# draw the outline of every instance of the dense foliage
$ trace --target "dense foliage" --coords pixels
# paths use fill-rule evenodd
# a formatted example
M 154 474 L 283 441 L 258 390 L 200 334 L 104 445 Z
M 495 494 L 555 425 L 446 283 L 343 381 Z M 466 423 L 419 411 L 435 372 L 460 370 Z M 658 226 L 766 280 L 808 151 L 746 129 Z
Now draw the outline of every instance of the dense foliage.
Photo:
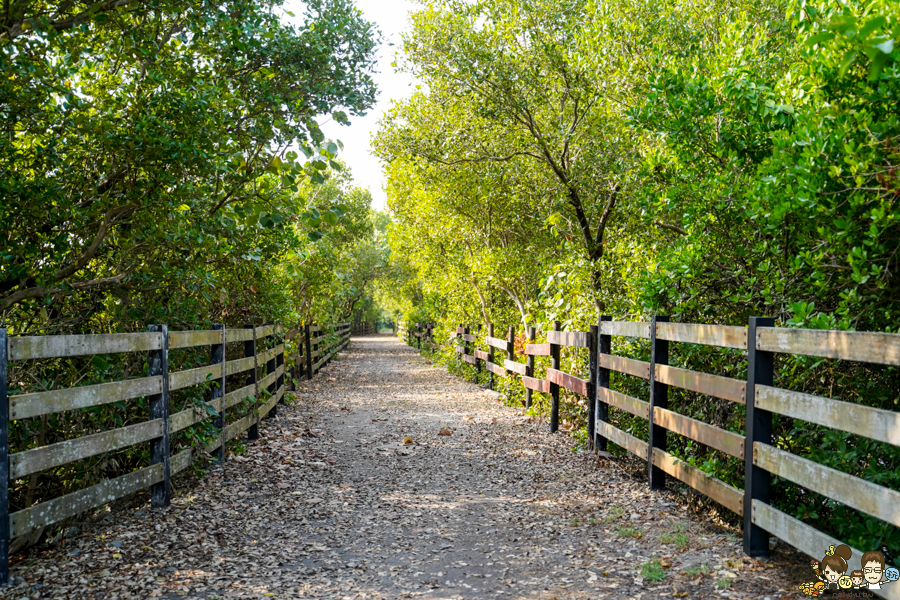
M 436 0 L 416 14 L 401 57 L 404 67 L 423 81 L 420 92 L 396 106 L 383 122 L 375 146 L 387 164 L 392 256 L 403 256 L 395 308 L 412 321 L 434 320 L 444 340 L 458 323 L 493 323 L 498 331 L 532 325 L 545 332 L 556 319 L 566 328 L 586 330 L 602 313 L 618 319 L 642 319 L 657 313 L 685 322 L 745 325 L 751 315 L 775 316 L 782 326 L 898 332 L 900 182 L 900 5 L 890 0 L 868 2 L 784 1 L 683 3 L 677 0 L 630 0 L 618 3 L 528 0 Z M 900 489 L 900 453 L 898 449 L 784 417 L 776 423 L 777 446 L 894 489 Z M 790 357 L 778 364 L 778 385 L 896 411 L 900 379 L 894 369 Z M 900 551 L 900 530 L 820 496 L 776 480 L 777 504 L 785 510 L 863 549 L 884 543 Z M 680 413 L 739 432 L 744 430 L 744 407 L 694 394 L 673 392 L 669 400 Z M 673 344 L 673 364 L 715 374 L 744 378 L 745 353 Z M 743 487 L 742 463 L 671 435 L 672 452 L 737 487 Z M 636 435 L 646 436 L 646 422 L 614 410 L 613 421 Z M 647 360 L 647 344 L 617 339 L 614 352 Z M 623 375 L 612 380 L 617 389 L 647 399 L 646 385 Z M 572 397 L 564 414 L 576 427 L 584 423 L 584 405 Z M 567 371 L 584 374 L 587 358 L 574 352 L 564 357 Z
M 349 0 L 308 0 L 293 27 L 278 1 L 231 0 L 212 2 L 194 0 L 106 2 L 8 2 L 0 18 L 0 262 L 0 325 L 13 335 L 137 332 L 154 323 L 167 323 L 170 330 L 205 329 L 217 322 L 232 327 L 278 321 L 288 328 L 311 322 L 327 324 L 351 319 L 366 286 L 383 266 L 386 253 L 376 228 L 384 228 L 384 217 L 372 212 L 368 191 L 357 188 L 338 157 L 341 143 L 325 139 L 316 122 L 325 117 L 344 124 L 373 105 L 375 92 L 372 76 L 377 33 Z M 12 394 L 117 380 L 146 374 L 146 356 L 124 355 L 12 364 L 9 380 Z M 146 398 L 13 422 L 9 441 L 13 452 L 147 419 Z M 145 444 L 13 482 L 12 505 L 18 509 L 147 463 Z M 209 363 L 208 349 L 172 352 L 171 371 Z M 206 389 L 194 388 L 174 395 L 172 412 L 203 400 Z M 209 432 L 199 425 L 178 436 L 173 449 L 202 441 Z

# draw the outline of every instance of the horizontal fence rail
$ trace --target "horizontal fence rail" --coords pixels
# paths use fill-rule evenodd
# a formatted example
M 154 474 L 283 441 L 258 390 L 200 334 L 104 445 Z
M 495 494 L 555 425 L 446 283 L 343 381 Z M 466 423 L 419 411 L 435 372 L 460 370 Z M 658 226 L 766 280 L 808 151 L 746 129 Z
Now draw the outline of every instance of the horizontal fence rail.
M 663 489 L 669 476 L 701 493 L 744 519 L 744 552 L 751 556 L 767 555 L 771 534 L 818 559 L 829 546 L 842 543 L 771 506 L 770 483 L 773 475 L 900 528 L 900 491 L 850 475 L 780 449 L 772 438 L 773 413 L 842 431 L 900 447 L 900 413 L 774 387 L 774 358 L 777 353 L 900 366 L 900 334 L 776 328 L 773 319 L 752 317 L 747 327 L 675 323 L 660 315 L 647 322 L 615 321 L 605 316 L 588 331 L 561 331 L 558 321 L 537 343 L 538 331 L 529 326 L 522 357 L 515 356 L 515 330 L 510 327 L 505 338 L 495 336 L 494 326 L 472 328 L 460 323 L 449 339 L 458 359 L 488 373 L 488 385 L 493 389 L 495 375 L 520 381 L 525 390 L 525 406 L 530 408 L 534 391 L 551 395 L 550 432 L 558 431 L 560 387 L 587 399 L 589 437 L 594 450 L 606 450 L 609 441 L 647 462 L 650 489 Z M 676 388 L 746 406 L 746 432 L 730 431 L 669 409 L 668 389 Z M 739 379 L 668 365 L 670 344 L 690 344 L 743 351 L 747 361 L 747 377 Z M 738 489 L 667 452 L 669 434 L 678 435 L 744 462 L 744 489 Z M 589 354 L 587 378 L 560 370 L 560 352 L 562 347 L 585 348 Z M 610 408 L 645 419 L 650 441 L 644 441 L 610 423 Z M 616 355 L 611 351 L 613 337 L 647 341 L 650 345 L 650 362 Z M 610 389 L 610 375 L 614 372 L 646 382 L 650 402 Z M 411 344 L 421 345 L 422 338 L 433 339 L 433 326 L 409 325 L 399 334 Z M 884 598 L 900 599 L 900 584 L 870 591 Z M 536 360 L 546 361 L 539 374 Z
M 414 345 L 419 349 L 424 348 L 433 352 L 437 347 L 433 335 L 434 324 L 412 323 L 400 322 L 398 325 L 398 336 L 405 340 L 408 345 Z
M 224 462 L 226 443 L 245 434 L 250 441 L 258 438 L 260 420 L 277 413 L 277 405 L 284 402 L 287 375 L 292 373 L 284 358 L 288 346 L 294 382 L 304 376 L 309 380 L 350 342 L 350 322 L 324 327 L 309 325 L 287 332 L 277 324 L 228 329 L 223 324 L 204 331 L 169 331 L 165 325 L 153 326 L 145 333 L 49 336 L 8 336 L 5 329 L 0 329 L 0 411 L 0 463 L 0 537 L 0 582 L 9 581 L 9 541 L 149 487 L 152 507 L 166 506 L 170 503 L 171 476 L 189 467 L 202 449 Z M 143 376 L 117 381 L 9 395 L 8 366 L 14 362 L 129 353 L 145 354 L 148 372 Z M 149 442 L 150 465 L 10 513 L 9 482 L 93 457 Z M 149 399 L 148 420 L 43 446 L 13 451 L 9 448 L 9 422 L 137 399 Z M 170 436 L 210 419 L 216 433 L 212 441 L 199 447 L 173 448 Z M 210 353 L 208 365 L 175 371 L 169 369 L 170 351 L 199 350 Z M 173 392 L 201 385 L 206 401 L 171 414 Z M 227 356 L 226 349 L 239 350 L 239 356 Z

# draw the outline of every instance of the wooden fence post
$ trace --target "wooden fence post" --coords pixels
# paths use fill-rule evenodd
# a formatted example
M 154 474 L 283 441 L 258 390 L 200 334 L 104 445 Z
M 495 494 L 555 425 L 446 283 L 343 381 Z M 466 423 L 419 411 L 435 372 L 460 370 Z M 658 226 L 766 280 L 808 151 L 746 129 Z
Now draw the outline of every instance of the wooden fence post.
M 492 345 L 488 344 L 487 347 L 487 362 L 494 363 L 494 351 Z M 489 370 L 488 373 L 488 388 L 493 391 L 494 383 L 494 375 L 493 371 Z M 487 323 L 487 337 L 494 337 L 494 327 L 493 323 Z
M 161 393 L 149 396 L 149 416 L 151 420 L 162 419 L 163 427 L 163 436 L 150 440 L 151 464 L 163 464 L 163 481 L 151 485 L 151 507 L 165 507 L 170 505 L 171 495 L 170 478 L 169 405 L 168 332 L 166 325 L 151 325 L 148 331 L 160 333 L 162 342 L 160 350 L 150 350 L 148 358 L 148 376 L 161 376 Z
M 755 407 L 755 389 L 757 385 L 772 386 L 774 377 L 774 353 L 756 349 L 757 329 L 763 327 L 774 327 L 775 323 L 774 318 L 760 317 L 750 317 L 747 338 L 748 344 L 748 367 L 745 397 L 746 407 L 746 416 L 745 461 L 743 546 L 745 554 L 752 557 L 765 556 L 769 554 L 769 533 L 752 522 L 752 503 L 754 499 L 769 504 L 771 476 L 768 471 L 753 464 L 753 449 L 755 441 L 771 445 L 772 412 Z
M 662 426 L 655 424 L 654 413 L 654 407 L 668 408 L 668 386 L 657 381 L 655 370 L 655 365 L 668 365 L 668 341 L 656 338 L 656 324 L 660 322 L 669 322 L 668 316 L 654 316 L 651 322 L 650 338 L 651 342 L 650 382 L 649 433 L 648 456 L 648 474 L 650 489 L 655 490 L 665 489 L 666 483 L 666 473 L 654 465 L 652 460 L 654 448 L 665 451 L 667 447 L 667 430 Z
M 311 338 L 310 325 L 306 324 L 304 327 L 304 331 L 306 352 L 306 372 L 307 380 L 311 380 L 313 375 L 312 370 L 312 353 Z
M 273 355 L 266 363 L 266 376 L 273 374 L 277 369 L 277 356 Z M 274 332 L 271 335 L 266 337 L 263 346 L 266 351 L 274 349 L 277 342 Z M 277 392 L 278 386 L 277 377 L 267 388 L 271 398 Z M 266 415 L 267 420 L 277 416 L 277 404 L 276 403 Z
M 251 340 L 245 341 L 244 352 L 245 357 L 254 357 L 254 366 L 250 373 L 247 381 L 247 385 L 254 385 L 254 398 L 258 399 L 259 392 L 258 379 L 258 370 L 259 366 L 258 362 L 257 347 L 256 330 L 255 326 L 249 324 L 244 327 L 253 329 L 253 335 Z M 255 423 L 248 428 L 248 441 L 259 440 L 259 419 L 257 418 Z
M 589 373 L 588 394 L 586 400 L 588 411 L 588 446 L 591 450 L 595 450 L 596 425 L 595 421 L 596 411 L 596 400 L 597 394 L 596 390 L 598 377 L 598 352 L 597 352 L 599 333 L 599 327 L 595 325 L 590 326 L 589 361 Z
M 526 376 L 534 378 L 534 373 L 535 359 L 534 355 L 527 355 Z M 532 405 L 532 398 L 533 390 L 526 388 L 525 407 L 530 409 Z M 536 338 L 536 329 L 532 326 L 528 326 L 528 340 L 533 342 Z
M 595 450 L 602 451 L 607 451 L 607 439 L 596 432 L 596 421 L 608 422 L 608 406 L 605 402 L 601 402 L 598 396 L 600 388 L 609 388 L 610 382 L 610 369 L 600 366 L 599 354 L 611 354 L 611 335 L 603 335 L 603 322 L 612 320 L 612 316 L 601 316 L 599 321 L 597 345 L 597 373 L 596 384 L 594 392 L 595 418 L 594 430 L 595 434 L 594 445 Z
M 7 384 L 8 376 L 8 353 L 7 332 L 5 328 L 0 328 L 0 584 L 5 585 L 9 582 L 9 539 L 10 535 L 9 522 L 9 441 L 8 437 L 9 415 L 8 390 Z
M 559 399 L 560 395 L 559 388 L 559 384 L 550 382 L 551 406 L 550 429 L 551 434 L 557 432 L 559 424 Z M 560 357 L 561 351 L 559 345 L 550 343 L 551 368 L 558 370 L 560 369 Z M 553 327 L 553 331 L 560 331 L 560 321 L 554 321 Z
M 221 400 L 221 404 L 218 417 L 214 420 L 214 425 L 218 430 L 220 440 L 220 444 L 216 452 L 216 457 L 220 465 L 224 464 L 225 454 L 225 448 L 224 429 L 226 421 L 224 401 L 226 372 L 225 364 L 226 360 L 226 354 L 225 345 L 226 341 L 225 324 L 213 324 L 212 329 L 217 331 L 221 331 L 221 343 L 212 345 L 211 348 L 211 364 L 221 364 L 222 368 L 221 375 L 216 378 L 215 385 L 211 388 L 210 401 Z

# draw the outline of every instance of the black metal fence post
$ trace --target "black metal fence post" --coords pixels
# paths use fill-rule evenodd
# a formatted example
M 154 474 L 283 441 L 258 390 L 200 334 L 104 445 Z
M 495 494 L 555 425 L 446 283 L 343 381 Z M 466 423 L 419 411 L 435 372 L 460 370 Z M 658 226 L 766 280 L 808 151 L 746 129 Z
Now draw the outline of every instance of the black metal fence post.
M 477 358 L 475 360 L 476 373 L 480 376 L 481 371 L 481 364 Z M 478 324 L 476 328 L 476 333 L 474 334 L 476 337 L 480 336 L 482 325 Z M 476 348 L 476 342 L 472 342 L 473 355 Z M 476 381 L 480 383 L 480 377 Z
M 273 353 L 272 357 L 266 362 L 266 376 L 273 374 L 277 368 L 277 356 Z M 266 337 L 263 346 L 267 351 L 274 350 L 277 340 L 276 341 L 274 331 L 271 335 Z M 277 378 L 266 388 L 270 395 L 269 400 L 277 392 L 278 384 Z M 277 404 L 270 409 L 266 416 L 267 419 L 273 418 L 277 416 Z
M 610 370 L 602 366 L 600 359 L 600 354 L 611 354 L 611 335 L 603 335 L 603 323 L 613 320 L 611 316 L 601 316 L 599 322 L 597 344 L 597 371 L 596 386 L 594 392 L 595 416 L 594 433 L 595 431 L 594 448 L 598 451 L 607 451 L 607 439 L 601 435 L 596 431 L 596 421 L 608 422 L 608 404 L 600 401 L 598 396 L 600 388 L 609 388 L 610 384 Z
M 508 330 L 507 337 L 507 358 L 511 361 L 515 362 L 515 330 L 513 326 L 510 326 Z
M 254 385 L 254 398 L 258 401 L 259 390 L 258 381 L 258 370 L 259 368 L 257 350 L 256 328 L 252 325 L 245 325 L 246 328 L 252 329 L 252 339 L 244 342 L 244 353 L 245 357 L 254 357 L 254 366 L 248 377 L 247 385 Z M 256 420 L 248 429 L 248 441 L 259 440 L 259 421 L 258 416 Z M 253 411 L 257 409 L 254 405 Z
M 597 348 L 599 332 L 599 327 L 595 325 L 590 326 L 589 357 L 589 375 L 588 392 L 586 400 L 588 411 L 588 445 L 590 449 L 595 450 L 595 438 L 596 434 L 595 429 L 596 425 L 595 421 L 596 403 L 596 391 L 598 372 L 598 357 Z
M 473 355 L 472 348 L 475 346 L 470 342 L 463 339 L 463 347 L 467 355 Z M 470 328 L 467 326 L 463 332 L 465 335 L 469 335 Z M 476 369 L 478 366 L 476 363 Z M 475 362 L 478 363 L 477 359 Z
M 282 335 L 281 340 L 282 350 L 276 354 L 276 367 L 280 367 L 282 369 L 282 373 L 276 380 L 276 391 L 285 386 L 285 348 L 287 344 L 286 336 Z M 279 404 L 285 404 L 286 389 L 282 394 Z M 279 341 L 276 337 L 276 347 L 279 345 Z
M 221 331 L 221 343 L 212 345 L 211 348 L 211 364 L 220 364 L 222 368 L 220 376 L 216 377 L 215 384 L 211 387 L 210 402 L 221 400 L 221 405 L 219 409 L 219 414 L 214 421 L 214 426 L 217 428 L 220 440 L 220 444 L 215 454 L 220 465 L 224 464 L 225 454 L 225 448 L 224 429 L 226 421 L 224 401 L 226 372 L 225 364 L 226 360 L 226 333 L 224 324 L 213 324 L 212 329 L 217 331 Z
M 321 326 L 318 326 L 316 341 L 313 345 L 313 350 L 316 354 L 315 358 L 317 363 L 321 357 L 321 352 L 322 330 Z M 321 365 L 317 368 L 313 366 L 312 374 L 313 376 L 321 369 Z
M 550 429 L 551 434 L 557 432 L 559 424 L 559 397 L 560 399 L 559 384 L 550 382 L 551 406 Z M 559 345 L 551 343 L 550 348 L 551 364 L 551 368 L 558 370 L 560 369 L 560 358 L 561 350 Z M 553 327 L 553 331 L 560 331 L 560 321 L 554 321 Z
M 651 342 L 650 382 L 649 433 L 648 456 L 648 473 L 650 489 L 655 490 L 665 489 L 666 483 L 666 473 L 653 464 L 653 453 L 655 448 L 665 451 L 667 447 L 667 430 L 662 426 L 655 424 L 654 413 L 655 407 L 668 408 L 668 386 L 657 381 L 655 370 L 655 365 L 668 365 L 668 340 L 657 339 L 656 332 L 656 323 L 661 322 L 669 322 L 668 316 L 654 316 L 651 322 L 650 338 Z
M 292 378 L 292 385 L 291 387 L 292 391 L 297 391 L 297 383 L 302 376 L 302 365 L 300 360 L 302 344 L 301 337 L 301 329 L 298 328 L 294 337 L 292 338 L 296 347 L 296 352 L 293 356 L 295 361 L 294 368 L 294 375 Z M 285 345 L 287 349 L 288 344 L 287 335 L 285 337 Z
M 526 374 L 527 377 L 534 377 L 535 357 L 531 354 L 527 355 Z M 525 405 L 526 409 L 532 406 L 532 401 L 533 390 L 529 388 L 526 388 Z M 536 338 L 536 329 L 532 326 L 528 326 L 528 341 L 533 342 Z
M 487 362 L 494 363 L 494 354 L 493 347 L 490 343 L 487 346 Z M 492 370 L 488 370 L 488 388 L 493 390 L 494 386 L 494 374 Z M 494 337 L 494 327 L 493 323 L 488 323 L 487 328 L 487 337 Z
M 755 389 L 757 385 L 773 386 L 774 376 L 774 353 L 756 349 L 757 329 L 763 327 L 774 327 L 775 323 L 774 318 L 760 317 L 750 317 L 747 337 L 748 345 L 748 368 L 745 398 L 746 404 L 745 473 L 743 548 L 746 555 L 753 557 L 766 556 L 769 552 L 769 533 L 752 522 L 752 504 L 754 499 L 769 504 L 771 477 L 769 472 L 753 464 L 753 450 L 755 442 L 771 444 L 772 412 L 755 407 Z
M 311 336 L 310 325 L 306 324 L 304 327 L 304 333 L 306 352 L 306 376 L 307 380 L 311 380 L 313 376 L 312 369 L 312 355 Z
M 10 535 L 9 522 L 9 440 L 8 435 L 9 415 L 8 392 L 7 382 L 8 378 L 8 351 L 7 332 L 5 328 L 0 328 L 0 584 L 5 585 L 9 582 L 9 539 Z
M 151 486 L 151 507 L 164 507 L 169 506 L 171 498 L 170 475 L 169 412 L 169 378 L 168 355 L 168 331 L 166 325 L 151 325 L 148 331 L 161 333 L 161 349 L 149 351 L 148 362 L 148 375 L 152 377 L 157 376 L 161 377 L 161 393 L 149 396 L 149 416 L 151 420 L 162 419 L 163 427 L 162 437 L 150 440 L 151 464 L 163 464 L 163 480 Z

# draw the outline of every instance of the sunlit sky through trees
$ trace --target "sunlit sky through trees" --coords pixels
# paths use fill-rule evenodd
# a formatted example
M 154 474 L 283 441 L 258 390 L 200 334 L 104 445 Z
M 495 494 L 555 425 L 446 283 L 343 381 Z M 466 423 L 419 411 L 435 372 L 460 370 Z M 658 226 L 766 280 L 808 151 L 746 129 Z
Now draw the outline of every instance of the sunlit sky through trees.
M 416 3 L 405 0 L 356 0 L 356 4 L 363 12 L 366 19 L 376 24 L 384 39 L 378 53 L 378 72 L 375 76 L 378 92 L 377 105 L 364 117 L 351 117 L 351 126 L 344 126 L 330 120 L 320 123 L 326 136 L 343 142 L 344 150 L 339 156 L 351 168 L 355 184 L 370 189 L 373 199 L 373 208 L 384 209 L 386 197 L 383 188 L 383 176 L 380 161 L 370 152 L 370 136 L 377 130 L 377 122 L 390 106 L 390 101 L 407 98 L 414 88 L 415 80 L 407 74 L 397 74 L 391 64 L 401 43 L 400 33 L 408 29 L 408 13 L 416 8 Z M 303 3 L 298 0 L 288 0 L 284 5 L 285 10 L 291 11 L 299 17 L 303 9 Z

